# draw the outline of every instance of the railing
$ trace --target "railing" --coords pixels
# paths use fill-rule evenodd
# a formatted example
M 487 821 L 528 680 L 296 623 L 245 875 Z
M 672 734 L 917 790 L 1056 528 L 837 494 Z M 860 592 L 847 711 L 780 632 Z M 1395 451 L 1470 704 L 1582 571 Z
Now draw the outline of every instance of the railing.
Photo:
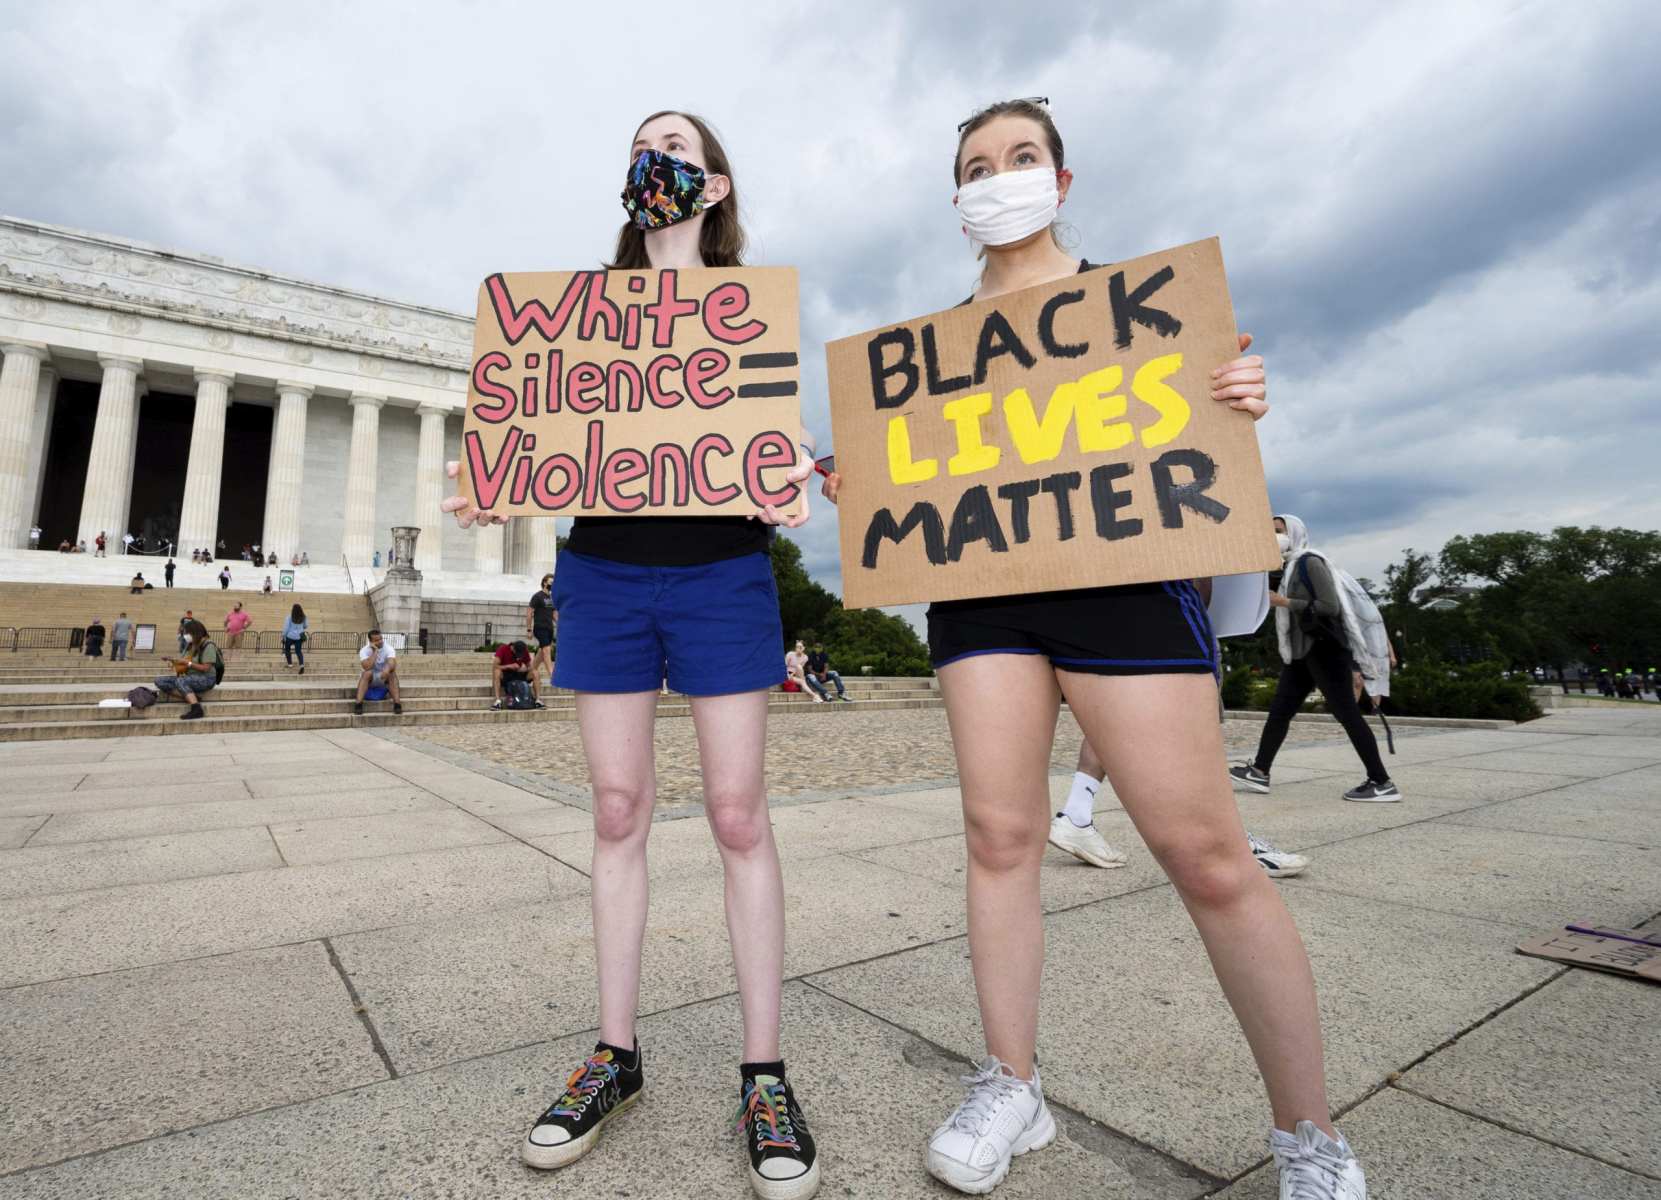
M 425 654 L 469 653 L 476 651 L 480 646 L 493 641 L 492 626 L 487 623 L 483 631 L 443 632 L 433 632 L 423 629 L 418 636 L 418 643 Z
M 16 653 L 21 650 L 59 650 L 69 653 L 79 652 L 83 648 L 85 633 L 84 628 L 19 627 L 0 627 L 0 649 Z

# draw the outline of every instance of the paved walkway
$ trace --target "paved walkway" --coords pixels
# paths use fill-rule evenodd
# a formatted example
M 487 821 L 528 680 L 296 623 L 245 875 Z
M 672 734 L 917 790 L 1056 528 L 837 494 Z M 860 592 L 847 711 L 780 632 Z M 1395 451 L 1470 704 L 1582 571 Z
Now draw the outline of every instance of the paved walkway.
M 0 1198 L 744 1196 L 741 1147 L 727 1135 L 738 1033 L 716 858 L 701 820 L 666 820 L 655 829 L 643 1023 L 651 1090 L 589 1160 L 560 1177 L 535 1176 L 516 1162 L 523 1128 L 593 1039 L 594 1001 L 587 895 L 587 812 L 488 775 L 412 739 L 347 731 L 0 745 L 0 949 Z M 1347 748 L 1326 743 L 1288 748 L 1273 797 L 1242 797 L 1250 826 L 1315 858 L 1307 876 L 1283 883 L 1319 976 L 1334 1101 L 1372 1176 L 1374 1200 L 1661 1197 L 1661 989 L 1514 955 L 1519 939 L 1576 917 L 1637 925 L 1661 909 L 1661 712 L 1572 710 L 1510 732 L 1413 733 L 1398 739 L 1405 804 L 1357 806 L 1336 799 L 1356 771 Z M 953 789 L 932 787 L 782 803 L 774 814 L 790 893 L 786 1052 L 826 1153 L 826 1197 L 944 1197 L 919 1165 L 922 1138 L 959 1097 L 956 1076 L 980 1044 L 963 931 L 961 822 Z M 1101 873 L 1053 854 L 1047 862 L 1046 1083 L 1065 1132 L 1055 1148 L 1020 1160 L 998 1196 L 1263 1200 L 1266 1109 L 1251 1063 L 1182 909 L 1111 802 L 1099 824 L 1131 853 L 1127 869 Z M 537 731 L 575 739 L 574 725 Z

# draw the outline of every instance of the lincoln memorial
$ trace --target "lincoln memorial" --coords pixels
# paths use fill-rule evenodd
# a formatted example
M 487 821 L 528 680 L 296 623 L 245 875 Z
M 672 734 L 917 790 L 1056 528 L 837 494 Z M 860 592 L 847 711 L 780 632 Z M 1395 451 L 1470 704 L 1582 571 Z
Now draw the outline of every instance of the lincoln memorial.
M 42 551 L 106 534 L 113 557 L 128 532 L 153 549 L 172 543 L 180 560 L 203 547 L 232 560 L 254 543 L 285 565 L 300 554 L 319 566 L 362 570 L 388 553 L 391 526 L 421 528 L 416 559 L 432 587 L 484 591 L 497 581 L 522 596 L 521 579 L 553 568 L 554 520 L 523 520 L 481 531 L 460 531 L 437 507 L 448 487 L 442 464 L 457 455 L 472 339 L 472 317 L 231 265 L 208 255 L 169 251 L 115 237 L 0 216 L 0 550 L 24 549 L 37 525 Z

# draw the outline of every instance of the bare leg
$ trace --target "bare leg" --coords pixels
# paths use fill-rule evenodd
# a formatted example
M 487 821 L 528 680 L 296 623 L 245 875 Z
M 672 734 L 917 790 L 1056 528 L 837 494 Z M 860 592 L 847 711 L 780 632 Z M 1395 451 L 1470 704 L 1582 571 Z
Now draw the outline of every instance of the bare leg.
M 1331 1134 L 1319 1018 L 1311 969 L 1296 927 L 1269 878 L 1252 859 L 1227 777 L 1220 726 L 1216 719 L 1216 683 L 1210 676 L 1195 675 L 1110 677 L 1058 671 L 1063 690 L 1090 743 L 1099 749 L 1122 805 L 1175 886 L 1203 940 L 1220 983 L 1244 1031 L 1266 1085 L 1276 1126 L 1290 1132 L 1299 1120 L 1310 1120 Z
M 579 725 L 593 790 L 595 840 L 591 868 L 592 905 L 600 1012 L 600 1039 L 625 1049 L 633 1046 L 640 985 L 641 951 L 648 904 L 646 845 L 655 797 L 655 772 L 653 752 L 656 694 L 648 692 L 619 694 L 579 693 L 575 699 Z
M 391 698 L 395 704 L 400 703 L 401 699 L 396 664 L 389 664 L 388 669 L 384 677 L 384 683 L 388 690 Z
M 362 703 L 369 686 L 372 676 L 370 671 L 365 670 L 360 673 L 360 679 L 357 686 L 356 697 L 357 702 Z
M 1080 773 L 1092 776 L 1099 781 L 1105 777 L 1107 767 L 1096 754 L 1087 738 L 1081 743 L 1076 770 Z
M 957 758 L 966 828 L 968 933 L 974 977 L 988 1050 L 1026 1079 L 1033 1075 L 1044 942 L 1039 883 L 1040 864 L 1045 850 L 1049 817 L 1047 773 L 1060 699 L 1054 671 L 1043 657 L 1016 655 L 982 655 L 949 664 L 938 672 Z
M 726 916 L 734 959 L 744 1025 L 743 1061 L 753 1062 L 778 1060 L 784 941 L 784 899 L 781 869 L 767 805 L 764 765 L 768 692 L 759 691 L 711 697 L 692 697 L 691 706 L 700 749 L 706 813 L 724 864 Z

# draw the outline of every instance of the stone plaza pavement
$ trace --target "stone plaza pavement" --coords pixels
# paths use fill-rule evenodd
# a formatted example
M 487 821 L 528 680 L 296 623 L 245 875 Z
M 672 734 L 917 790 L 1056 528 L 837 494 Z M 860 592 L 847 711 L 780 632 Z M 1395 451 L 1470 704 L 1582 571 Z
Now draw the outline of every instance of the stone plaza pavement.
M 716 853 L 694 807 L 654 828 L 642 1028 L 648 1095 L 578 1167 L 546 1177 L 518 1165 L 523 1130 L 593 1041 L 594 987 L 588 908 L 589 817 L 578 789 L 523 788 L 455 751 L 356 730 L 0 745 L 0 1099 L 0 1197 L 744 1197 L 741 1145 L 730 1135 L 739 1036 Z M 1374 1200 L 1661 1197 L 1661 987 L 1563 968 L 1512 952 L 1521 938 L 1577 918 L 1634 926 L 1661 912 L 1661 706 L 1571 710 L 1513 730 L 1405 733 L 1393 766 L 1408 798 L 1401 805 L 1347 805 L 1337 795 L 1357 777 L 1350 750 L 1329 740 L 1287 748 L 1271 796 L 1241 796 L 1249 827 L 1314 859 L 1308 874 L 1280 885 L 1306 936 L 1320 986 L 1333 1100 L 1370 1173 Z M 921 1168 L 922 1139 L 961 1095 L 956 1078 L 981 1045 L 964 935 L 962 826 L 955 789 L 899 781 L 774 807 L 789 896 L 785 1051 L 824 1153 L 826 1197 L 946 1197 Z M 1126 869 L 1099 872 L 1052 852 L 1044 867 L 1048 941 L 1043 1048 L 1047 1091 L 1064 1131 L 1055 1147 L 1017 1161 L 999 1197 L 1270 1198 L 1265 1105 L 1253 1066 L 1177 899 L 1110 798 L 1098 823 L 1131 857 Z M 812 737 L 813 720 L 777 721 L 774 737 Z M 535 735 L 576 738 L 567 724 Z

